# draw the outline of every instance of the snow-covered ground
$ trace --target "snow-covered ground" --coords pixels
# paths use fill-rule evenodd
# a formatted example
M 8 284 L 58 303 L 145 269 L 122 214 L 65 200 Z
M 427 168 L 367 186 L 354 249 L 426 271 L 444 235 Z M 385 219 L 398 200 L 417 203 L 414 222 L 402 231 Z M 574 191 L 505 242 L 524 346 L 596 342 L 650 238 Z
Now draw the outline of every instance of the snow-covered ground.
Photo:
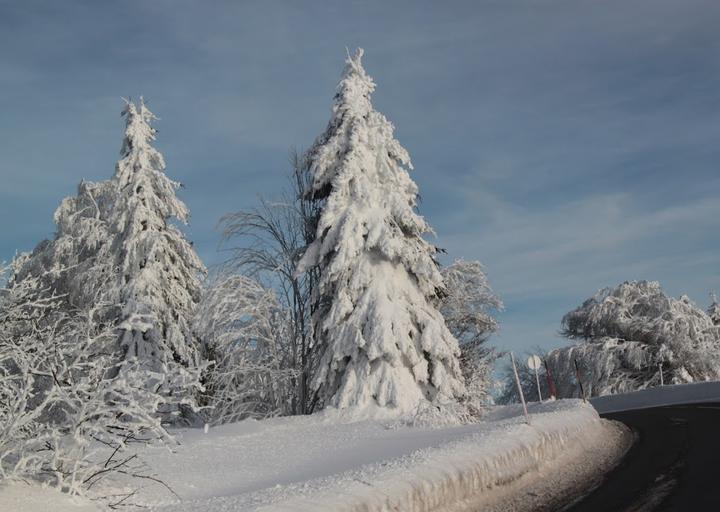
M 500 509 L 531 510 L 540 504 L 556 501 L 583 490 L 618 460 L 631 443 L 626 429 L 601 419 L 590 405 L 575 400 L 531 405 L 531 423 L 526 424 L 518 406 L 495 408 L 482 423 L 457 427 L 425 428 L 399 426 L 377 421 L 344 421 L 328 416 L 287 417 L 263 421 L 247 421 L 210 429 L 208 433 L 194 429 L 175 433 L 181 444 L 173 451 L 156 447 L 142 454 L 157 475 L 173 489 L 177 497 L 160 486 L 145 487 L 135 501 L 158 511 L 286 511 L 399 510 L 408 511 Z M 14 510 L 7 499 L 18 494 L 3 488 L 0 492 L 0 510 Z
M 720 402 L 720 382 L 700 382 L 688 384 L 659 386 L 630 393 L 594 397 L 590 401 L 599 413 L 603 414 L 613 412 L 654 407 L 709 402 Z
M 71 497 L 54 489 L 44 488 L 35 485 L 31 486 L 24 483 L 0 484 L 0 511 L 5 512 L 95 512 L 99 510 L 94 504 L 80 497 Z

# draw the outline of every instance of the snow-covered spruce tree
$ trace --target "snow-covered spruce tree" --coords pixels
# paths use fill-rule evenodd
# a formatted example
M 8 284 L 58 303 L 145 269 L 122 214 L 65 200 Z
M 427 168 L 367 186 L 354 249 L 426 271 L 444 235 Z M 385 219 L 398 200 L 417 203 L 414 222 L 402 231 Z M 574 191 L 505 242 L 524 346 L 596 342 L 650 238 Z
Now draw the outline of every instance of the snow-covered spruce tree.
M 165 375 L 165 391 L 178 403 L 189 403 L 197 380 L 200 363 L 198 343 L 191 330 L 193 313 L 201 294 L 201 276 L 206 270 L 194 250 L 178 228 L 171 223 L 171 218 L 186 224 L 189 217 L 189 210 L 175 195 L 180 185 L 166 177 L 164 158 L 152 145 L 156 131 L 150 124 L 156 119 L 141 99 L 138 106 L 128 101 L 123 113 L 127 121 L 121 153 L 112 181 L 117 190 L 117 198 L 109 219 L 115 238 L 113 245 L 118 276 L 112 299 L 123 306 L 120 321 L 121 343 L 127 360 L 138 359 L 150 370 Z
M 573 367 L 577 360 L 587 395 L 594 396 L 629 391 L 659 385 L 661 367 L 665 383 L 681 383 L 720 379 L 720 330 L 708 315 L 685 296 L 677 299 L 666 296 L 657 282 L 631 281 L 623 283 L 614 289 L 604 289 L 565 316 L 562 322 L 562 332 L 567 338 L 582 340 L 579 344 L 554 351 L 547 355 L 548 363 L 556 377 L 559 395 L 577 394 Z
M 317 229 L 317 238 L 307 249 L 298 266 L 299 272 L 317 265 L 320 275 L 316 289 L 317 309 L 313 315 L 315 338 L 321 358 L 313 383 L 317 393 L 317 407 L 358 408 L 384 407 L 400 414 L 412 412 L 429 403 L 454 402 L 466 392 L 458 360 L 459 347 L 433 303 L 445 288 L 435 259 L 436 249 L 422 237 L 432 229 L 415 211 L 418 190 L 408 173 L 411 165 L 408 153 L 393 136 L 393 126 L 384 116 L 374 110 L 370 100 L 375 85 L 361 65 L 362 50 L 349 57 L 334 100 L 331 119 L 325 131 L 308 151 L 307 157 L 313 177 L 311 195 L 324 202 Z
M 293 330 L 289 313 L 281 307 L 273 290 L 263 287 L 256 281 L 244 275 L 218 275 L 206 286 L 204 294 L 196 313 L 194 327 L 204 346 L 206 356 L 210 362 L 206 374 L 204 398 L 207 408 L 206 417 L 209 422 L 215 424 L 238 421 L 248 417 L 259 419 L 291 412 L 293 383 L 298 371 L 287 363 L 291 360 Z
M 504 304 L 491 288 L 481 262 L 457 260 L 441 270 L 446 289 L 445 294 L 440 298 L 439 307 L 448 328 L 460 344 L 460 364 L 467 388 L 466 403 L 477 416 L 489 399 L 488 391 L 494 362 L 499 355 L 495 349 L 486 345 L 487 338 L 499 328 L 493 313 L 502 310 Z

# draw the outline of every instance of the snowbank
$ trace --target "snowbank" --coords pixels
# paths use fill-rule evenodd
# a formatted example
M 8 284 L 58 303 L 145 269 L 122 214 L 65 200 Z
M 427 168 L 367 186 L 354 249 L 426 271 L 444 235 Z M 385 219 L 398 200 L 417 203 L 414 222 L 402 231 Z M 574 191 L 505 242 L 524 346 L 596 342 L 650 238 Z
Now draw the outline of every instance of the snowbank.
M 201 429 L 175 432 L 181 444 L 172 453 L 166 448 L 157 447 L 144 450 L 142 456 L 156 474 L 177 493 L 176 497 L 159 485 L 149 485 L 132 498 L 134 502 L 156 511 L 199 512 L 253 511 L 262 512 L 306 511 L 431 511 L 524 510 L 553 509 L 585 493 L 603 473 L 617 463 L 632 442 L 627 429 L 602 419 L 590 405 L 574 399 L 530 406 L 531 423 L 525 424 L 520 406 L 499 407 L 490 412 L 481 424 L 438 428 L 396 427 L 382 421 L 354 421 L 330 415 L 281 418 L 264 421 L 247 421 L 210 429 L 206 435 Z M 26 511 L 67 510 L 91 510 L 91 504 L 46 490 L 19 484 L 0 488 L 0 510 L 21 510 Z
M 713 402 L 720 403 L 720 382 L 701 382 L 689 384 L 660 386 L 629 393 L 609 395 L 592 398 L 590 402 L 600 414 L 636 409 L 696 403 Z
M 571 460 L 580 460 L 588 476 L 595 476 L 616 462 L 628 445 L 624 430 L 600 419 L 593 407 L 578 401 L 561 401 L 532 406 L 531 425 L 526 425 L 517 407 L 500 408 L 480 424 L 448 428 L 388 428 L 379 422 L 340 423 L 320 417 L 281 418 L 262 422 L 248 421 L 212 429 L 207 435 L 200 431 L 187 431 L 179 435 L 182 445 L 174 454 L 156 450 L 148 457 L 157 474 L 181 496 L 180 500 L 167 495 L 146 493 L 143 502 L 155 510 L 180 511 L 312 511 L 392 510 L 415 511 L 477 509 L 479 502 L 486 508 L 508 498 L 506 491 L 516 494 L 525 486 L 544 487 L 538 478 L 549 463 L 564 457 L 563 467 L 571 467 Z M 556 480 L 554 493 L 567 492 Z M 579 483 L 571 478 L 566 480 L 575 488 Z M 573 478 L 583 472 L 575 466 Z

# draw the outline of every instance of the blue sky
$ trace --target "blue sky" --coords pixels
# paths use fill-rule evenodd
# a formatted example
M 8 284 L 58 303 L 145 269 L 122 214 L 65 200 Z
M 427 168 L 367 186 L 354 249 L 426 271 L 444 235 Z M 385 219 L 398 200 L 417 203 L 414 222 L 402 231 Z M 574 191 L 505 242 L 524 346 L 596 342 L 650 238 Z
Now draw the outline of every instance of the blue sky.
M 630 279 L 658 279 L 671 295 L 687 294 L 704 307 L 710 290 L 720 290 L 720 39 L 720 3 L 715 0 L 593 0 L 208 2 L 172 0 L 110 2 L 82 1 L 0 1 L 0 261 L 53 234 L 52 213 L 62 197 L 71 194 L 81 179 L 104 179 L 111 176 L 121 143 L 121 97 L 142 95 L 160 118 L 158 147 L 165 155 L 170 176 L 186 184 L 181 194 L 193 213 L 188 233 L 206 263 L 218 262 L 216 222 L 223 213 L 256 205 L 258 195 L 272 197 L 284 183 L 290 147 L 307 147 L 325 126 L 347 47 L 364 46 L 366 68 L 377 82 L 374 105 L 396 125 L 396 136 L 411 154 L 422 197 L 421 211 L 438 232 L 437 242 L 453 256 L 481 260 L 506 307 L 495 343 L 502 348 L 521 351 L 535 345 L 553 347 L 565 343 L 556 335 L 562 315 L 599 288 Z

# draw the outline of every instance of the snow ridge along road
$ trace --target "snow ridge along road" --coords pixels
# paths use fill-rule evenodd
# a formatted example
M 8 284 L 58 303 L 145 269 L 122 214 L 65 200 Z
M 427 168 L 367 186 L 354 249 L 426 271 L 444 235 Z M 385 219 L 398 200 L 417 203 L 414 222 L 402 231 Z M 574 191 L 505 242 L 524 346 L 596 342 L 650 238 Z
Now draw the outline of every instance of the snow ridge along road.
M 173 499 L 157 489 L 145 496 L 145 504 L 156 510 L 219 512 L 244 510 L 263 511 L 397 511 L 536 510 L 550 509 L 588 491 L 620 459 L 632 442 L 627 428 L 601 419 L 591 406 L 576 400 L 531 405 L 531 425 L 526 425 L 516 406 L 496 408 L 483 423 L 449 428 L 390 428 L 376 421 L 340 423 L 316 416 L 283 418 L 259 422 L 245 422 L 211 429 L 209 435 L 199 431 L 187 431 L 181 435 L 182 446 L 173 455 L 159 449 L 147 457 L 158 475 L 179 493 L 183 500 Z

